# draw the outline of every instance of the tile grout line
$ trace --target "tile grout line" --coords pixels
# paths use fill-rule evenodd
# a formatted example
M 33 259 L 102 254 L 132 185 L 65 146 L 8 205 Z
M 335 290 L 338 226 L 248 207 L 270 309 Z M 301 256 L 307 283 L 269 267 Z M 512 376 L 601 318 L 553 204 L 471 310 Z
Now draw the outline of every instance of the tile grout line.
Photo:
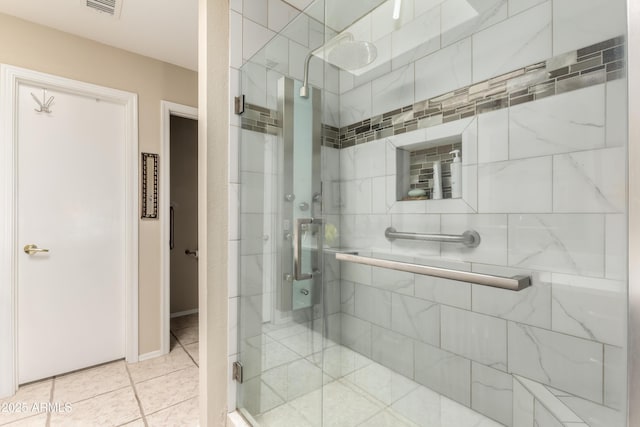
M 151 416 L 168 409 L 173 408 L 184 403 L 189 401 L 193 399 L 199 399 L 199 396 L 194 396 L 196 397 L 191 397 L 181 401 L 172 404 L 166 407 L 164 407 L 148 414 L 147 416 Z M 147 425 L 146 422 L 145 425 Z
M 49 402 L 53 404 L 53 399 L 55 387 L 55 382 L 56 378 L 55 375 L 52 379 L 52 383 L 50 393 Z M 51 423 L 51 411 L 47 411 L 46 427 L 50 427 Z
M 140 397 L 139 399 L 138 393 L 133 380 L 127 363 L 125 361 L 125 367 L 130 383 L 132 389 L 134 393 L 135 398 L 139 408 L 142 420 L 145 426 L 146 427 L 148 426 L 148 423 L 146 419 L 145 413 L 141 404 Z
M 177 343 L 187 355 L 199 370 L 199 364 L 197 363 L 189 352 L 181 342 L 176 335 L 173 330 L 170 330 L 170 335 L 174 337 Z M 198 344 L 198 341 L 194 342 Z M 193 344 L 195 343 L 190 343 Z

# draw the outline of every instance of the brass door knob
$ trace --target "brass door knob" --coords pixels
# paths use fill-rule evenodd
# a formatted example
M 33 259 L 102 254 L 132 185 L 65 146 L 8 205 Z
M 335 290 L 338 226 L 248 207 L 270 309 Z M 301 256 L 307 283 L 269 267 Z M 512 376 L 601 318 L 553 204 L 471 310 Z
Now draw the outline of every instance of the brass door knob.
M 26 254 L 31 255 L 38 253 L 48 253 L 49 249 L 42 248 L 38 248 L 38 246 L 34 244 L 26 244 L 23 249 Z

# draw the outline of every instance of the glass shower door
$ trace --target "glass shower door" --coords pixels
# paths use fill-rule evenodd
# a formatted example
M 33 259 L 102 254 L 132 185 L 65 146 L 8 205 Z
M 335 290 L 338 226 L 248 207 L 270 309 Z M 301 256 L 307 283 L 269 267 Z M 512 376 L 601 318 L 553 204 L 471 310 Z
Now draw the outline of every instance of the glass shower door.
M 247 101 L 242 119 L 243 125 L 240 152 L 241 207 L 240 212 L 240 254 L 239 357 L 243 376 L 238 395 L 238 407 L 254 425 L 269 425 L 273 418 L 291 418 L 294 425 L 306 425 L 307 420 L 317 420 L 321 416 L 322 358 L 322 270 L 323 222 L 321 218 L 320 147 L 321 93 L 313 88 L 307 98 L 299 96 L 301 82 L 284 77 L 271 81 L 268 89 L 276 101 L 270 109 L 250 102 L 261 95 L 250 91 L 255 88 L 248 81 L 261 66 L 248 62 L 242 71 Z

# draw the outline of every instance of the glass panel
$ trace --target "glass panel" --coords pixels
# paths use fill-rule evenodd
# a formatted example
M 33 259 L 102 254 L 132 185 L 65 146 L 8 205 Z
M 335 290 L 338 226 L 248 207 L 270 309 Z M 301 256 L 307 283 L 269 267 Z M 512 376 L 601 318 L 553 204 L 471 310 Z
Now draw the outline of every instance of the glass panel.
M 243 382 L 238 389 L 238 407 L 254 425 L 271 425 L 285 419 L 293 425 L 305 425 L 306 420 L 321 421 L 323 321 L 323 241 L 324 231 L 321 213 L 321 154 L 322 92 L 315 86 L 303 97 L 299 95 L 303 84 L 294 72 L 290 78 L 289 59 L 300 56 L 301 63 L 290 70 L 301 68 L 309 48 L 298 45 L 290 50 L 289 39 L 302 31 L 319 33 L 322 38 L 323 26 L 303 14 L 241 68 L 242 84 L 246 102 L 242 120 L 240 155 L 241 204 L 240 209 L 240 257 L 239 360 L 243 366 Z M 313 81 L 322 80 L 322 64 L 319 60 L 313 71 Z
M 560 425 L 571 422 L 610 426 L 625 426 L 626 330 L 626 141 L 625 1 L 533 1 L 529 2 L 462 0 L 428 1 L 390 0 L 341 29 L 316 56 L 340 69 L 338 142 L 332 158 L 340 163 L 331 186 L 341 192 L 334 211 L 339 245 L 376 260 L 391 260 L 499 277 L 531 276 L 533 286 L 517 291 L 345 261 L 340 263 L 340 347 L 325 350 L 326 366 L 334 353 L 349 352 L 355 365 L 324 386 L 325 425 L 355 425 L 365 419 L 372 425 Z M 476 248 L 457 243 L 384 236 L 390 226 L 400 233 L 461 235 L 468 230 L 477 231 L 481 240 Z M 362 408 L 362 413 L 345 415 L 364 396 L 382 406 Z M 372 43 L 377 53 L 372 63 L 352 67 L 349 60 L 356 57 L 367 58 Z M 460 149 L 460 163 L 450 152 Z
M 259 222 L 260 254 L 242 254 L 241 360 L 249 364 L 250 380 L 241 386 L 240 404 L 265 425 L 287 424 L 323 426 L 387 425 L 471 426 L 480 425 L 562 425 L 570 423 L 616 427 L 625 425 L 627 326 L 627 171 L 626 4 L 625 0 L 553 1 L 463 0 L 341 1 L 314 2 L 243 68 L 249 102 L 269 109 L 243 115 L 243 167 L 256 161 L 255 152 L 273 161 L 271 180 L 264 169 L 242 178 L 242 212 Z M 465 274 L 455 279 L 339 260 L 343 253 L 498 277 L 530 276 L 531 286 L 515 291 L 476 284 Z M 300 268 L 295 279 L 293 233 L 300 220 Z M 310 42 L 300 48 L 300 19 L 306 20 Z M 296 355 L 276 366 L 270 362 L 288 350 Z M 479 234 L 479 245 L 465 245 L 468 230 Z M 241 248 L 252 246 L 244 221 Z M 268 116 L 276 119 L 272 124 L 250 122 Z

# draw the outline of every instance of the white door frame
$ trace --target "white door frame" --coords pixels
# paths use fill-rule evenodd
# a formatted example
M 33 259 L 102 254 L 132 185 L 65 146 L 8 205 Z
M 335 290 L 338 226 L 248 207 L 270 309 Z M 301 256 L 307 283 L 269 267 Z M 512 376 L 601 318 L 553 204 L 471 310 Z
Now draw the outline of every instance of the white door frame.
M 18 273 L 17 266 L 17 226 L 18 222 L 17 203 L 17 160 L 18 146 L 17 123 L 18 83 L 27 83 L 85 96 L 101 99 L 125 106 L 126 110 L 126 172 L 125 257 L 126 261 L 125 308 L 125 355 L 128 362 L 138 361 L 138 172 L 138 115 L 136 94 L 108 88 L 8 65 L 0 64 L 0 248 L 0 397 L 13 395 L 18 389 L 17 320 Z
M 161 340 L 161 354 L 167 354 L 170 350 L 170 253 L 169 242 L 170 180 L 170 116 L 177 116 L 198 121 L 198 109 L 196 108 L 162 100 L 161 105 L 161 127 L 162 141 L 160 155 L 160 168 L 159 172 L 160 198 L 159 202 L 160 208 L 161 246 Z M 145 355 L 145 359 L 157 355 Z

